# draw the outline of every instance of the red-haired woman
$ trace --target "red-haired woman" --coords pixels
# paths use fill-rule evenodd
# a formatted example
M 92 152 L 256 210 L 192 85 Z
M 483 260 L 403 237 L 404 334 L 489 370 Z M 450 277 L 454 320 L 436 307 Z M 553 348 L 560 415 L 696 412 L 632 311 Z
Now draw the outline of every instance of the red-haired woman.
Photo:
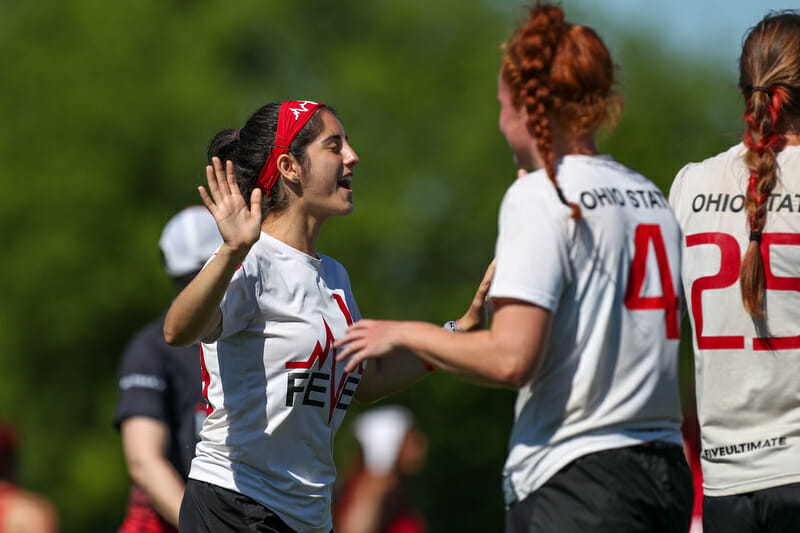
M 681 446 L 678 381 L 680 230 L 665 198 L 653 183 L 605 155 L 597 155 L 594 133 L 614 109 L 614 67 L 607 48 L 591 28 L 566 23 L 561 8 L 539 4 L 506 44 L 498 83 L 499 125 L 520 167 L 540 169 L 514 181 L 506 193 L 500 209 L 495 272 L 489 294 L 495 312 L 491 330 L 456 335 L 426 323 L 360 321 L 339 342 L 350 369 L 363 360 L 407 348 L 434 365 L 471 381 L 518 389 L 509 452 L 503 474 L 509 532 L 597 531 L 686 532 L 692 504 L 691 476 Z
M 670 199 L 685 235 L 682 276 L 693 329 L 698 415 L 701 430 L 705 530 L 731 532 L 796 531 L 800 522 L 800 306 L 800 192 L 800 11 L 771 12 L 748 32 L 741 55 L 739 86 L 745 101 L 743 142 L 712 158 L 682 168 L 672 187 Z

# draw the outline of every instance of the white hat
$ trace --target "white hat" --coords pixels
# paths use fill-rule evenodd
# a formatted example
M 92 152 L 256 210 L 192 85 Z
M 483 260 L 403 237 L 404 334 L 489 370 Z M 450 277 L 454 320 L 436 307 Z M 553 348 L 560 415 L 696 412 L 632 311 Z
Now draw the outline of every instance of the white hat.
M 366 469 L 377 474 L 387 474 L 395 466 L 401 446 L 408 432 L 413 427 L 413 418 L 411 412 L 404 407 L 392 405 L 372 409 L 361 414 L 354 421 L 354 435 L 362 447 L 364 463 Z
M 214 218 L 205 206 L 191 206 L 184 209 L 172 217 L 163 229 L 159 242 L 159 246 L 163 254 L 167 273 L 173 277 L 179 277 L 200 270 L 207 261 L 223 242 Z

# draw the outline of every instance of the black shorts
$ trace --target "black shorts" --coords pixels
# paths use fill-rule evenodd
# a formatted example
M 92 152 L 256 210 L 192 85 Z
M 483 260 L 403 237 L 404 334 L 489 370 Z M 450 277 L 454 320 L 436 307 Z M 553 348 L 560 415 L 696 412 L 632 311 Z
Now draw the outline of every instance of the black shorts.
M 717 497 L 703 496 L 703 525 L 705 533 L 752 533 L 767 532 L 772 533 L 795 532 L 800 530 L 800 482 L 747 493 Z
M 239 532 L 279 533 L 296 533 L 271 510 L 251 498 L 236 492 L 194 479 L 189 479 L 186 488 L 180 510 L 179 521 L 179 532 L 184 533 L 216 533 Z
M 693 502 L 693 490 L 691 474 L 681 446 L 659 442 L 592 453 L 579 458 L 560 470 L 542 486 L 523 500 L 512 504 L 506 514 L 506 533 L 584 532 L 643 533 L 686 533 L 689 527 Z

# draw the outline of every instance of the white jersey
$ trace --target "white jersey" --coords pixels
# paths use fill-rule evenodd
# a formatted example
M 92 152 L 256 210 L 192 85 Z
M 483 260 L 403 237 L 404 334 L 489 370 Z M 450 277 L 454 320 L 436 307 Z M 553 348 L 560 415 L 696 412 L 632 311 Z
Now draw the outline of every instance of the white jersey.
M 693 330 L 698 416 L 701 429 L 704 493 L 710 496 L 737 494 L 800 481 L 800 146 L 790 146 L 778 154 L 779 182 L 767 202 L 768 211 L 761 244 L 766 273 L 767 328 L 759 330 L 743 307 L 739 283 L 740 264 L 749 243 L 750 230 L 743 207 L 749 173 L 742 160 L 745 148 L 740 144 L 711 159 L 684 167 L 677 176 L 670 193 L 670 200 L 684 233 L 683 283 Z
M 505 195 L 500 209 L 496 270 L 489 294 L 493 298 L 511 298 L 535 304 L 552 312 L 552 327 L 539 372 L 517 394 L 509 454 L 504 467 L 504 489 L 507 501 L 524 498 L 570 462 L 589 453 L 659 440 L 679 444 L 681 417 L 678 384 L 680 230 L 665 197 L 652 182 L 605 156 L 570 155 L 560 161 L 557 178 L 566 198 L 580 202 L 583 220 L 575 223 L 542 169 L 515 181 Z
M 263 233 L 231 280 L 221 304 L 222 327 L 214 342 L 203 343 L 203 393 L 210 405 L 189 477 L 242 493 L 270 508 L 295 531 L 327 533 L 332 529 L 330 504 L 332 485 L 336 476 L 333 458 L 333 439 L 363 374 L 363 367 L 348 375 L 343 372 L 344 364 L 336 362 L 333 341 L 360 317 L 344 267 L 329 257 L 314 258 Z

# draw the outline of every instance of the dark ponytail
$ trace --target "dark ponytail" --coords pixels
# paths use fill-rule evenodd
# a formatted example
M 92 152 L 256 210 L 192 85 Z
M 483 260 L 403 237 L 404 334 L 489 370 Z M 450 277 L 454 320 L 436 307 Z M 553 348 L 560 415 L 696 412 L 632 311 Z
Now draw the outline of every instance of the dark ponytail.
M 254 113 L 240 129 L 226 129 L 219 132 L 212 138 L 207 149 L 207 158 L 210 164 L 212 157 L 219 157 L 223 162 L 229 160 L 233 162 L 238 186 L 243 196 L 247 199 L 256 187 L 259 173 L 272 149 L 278 124 L 281 102 L 273 102 L 262 107 Z M 308 167 L 307 146 L 323 131 L 324 125 L 321 112 L 316 112 L 295 138 L 289 148 L 288 154 L 295 157 L 305 171 Z M 272 188 L 270 195 L 262 194 L 262 216 L 279 212 L 288 207 L 289 191 L 283 180 L 279 179 Z M 324 106 L 327 111 L 336 114 L 332 108 Z

